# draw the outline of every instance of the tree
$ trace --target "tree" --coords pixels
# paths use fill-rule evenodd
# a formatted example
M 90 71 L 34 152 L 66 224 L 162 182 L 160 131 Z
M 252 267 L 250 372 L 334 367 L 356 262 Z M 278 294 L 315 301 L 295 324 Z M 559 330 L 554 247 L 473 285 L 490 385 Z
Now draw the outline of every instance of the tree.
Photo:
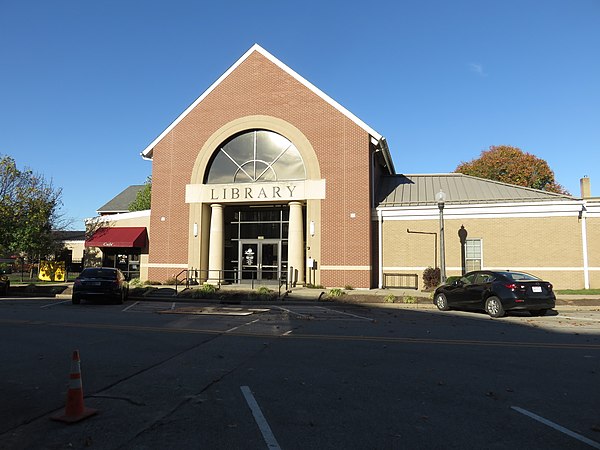
M 570 195 L 568 191 L 555 181 L 554 173 L 545 160 L 539 158 L 516 147 L 506 146 L 491 146 L 488 150 L 482 151 L 480 157 L 469 162 L 463 162 L 456 168 L 455 172 L 516 185 L 538 189 L 556 193 Z
M 53 253 L 57 250 L 52 234 L 59 219 L 58 211 L 61 205 L 62 190 L 54 187 L 51 181 L 47 181 L 44 177 L 27 169 L 22 171 L 18 169 L 15 160 L 9 156 L 0 156 L 0 253 L 22 253 L 33 259 Z
M 128 209 L 132 212 L 135 211 L 149 210 L 151 207 L 151 198 L 152 178 L 153 177 L 149 176 L 146 181 L 142 189 L 138 192 L 134 201 L 130 204 Z

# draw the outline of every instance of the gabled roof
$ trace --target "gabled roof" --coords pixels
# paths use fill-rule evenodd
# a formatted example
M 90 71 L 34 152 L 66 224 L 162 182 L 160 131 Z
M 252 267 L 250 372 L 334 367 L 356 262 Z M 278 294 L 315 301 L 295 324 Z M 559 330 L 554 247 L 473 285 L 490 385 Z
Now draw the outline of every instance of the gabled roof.
M 179 116 L 155 139 L 141 152 L 141 156 L 146 159 L 152 159 L 154 147 L 205 98 L 225 79 L 254 52 L 259 53 L 299 82 L 347 117 L 364 130 L 374 139 L 375 143 L 380 145 L 385 154 L 384 156 L 392 174 L 394 172 L 393 163 L 389 154 L 389 150 L 382 135 L 377 132 L 356 116 L 311 83 L 290 68 L 264 49 L 259 44 L 255 44 L 239 59 Z
M 129 212 L 129 205 L 136 199 L 137 193 L 141 191 L 144 187 L 144 185 L 131 185 L 124 190 L 104 205 L 97 210 L 97 214 L 107 214 L 124 213 Z
M 512 202 L 575 200 L 574 197 L 530 188 L 512 185 L 496 181 L 479 178 L 458 173 L 439 174 L 397 175 L 383 177 L 379 186 L 378 198 L 380 207 L 428 205 L 433 205 L 437 203 L 435 196 L 441 189 L 446 195 L 446 204 L 462 204 Z

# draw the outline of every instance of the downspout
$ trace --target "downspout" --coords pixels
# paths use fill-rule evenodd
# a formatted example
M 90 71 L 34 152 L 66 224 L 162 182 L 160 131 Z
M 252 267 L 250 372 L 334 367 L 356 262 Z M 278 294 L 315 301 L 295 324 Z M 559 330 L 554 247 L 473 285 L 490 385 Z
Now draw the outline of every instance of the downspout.
M 375 157 L 377 153 L 381 152 L 381 149 L 377 149 L 372 153 L 371 164 L 371 194 L 372 208 L 376 208 L 375 199 Z
M 378 288 L 381 289 L 383 288 L 383 248 L 382 225 L 382 211 L 378 209 L 377 211 L 378 221 L 378 249 L 379 271 Z
M 581 223 L 582 242 L 583 258 L 584 280 L 584 289 L 590 289 L 589 274 L 588 249 L 587 241 L 587 237 L 586 210 L 585 202 L 583 202 L 582 209 L 580 213 Z

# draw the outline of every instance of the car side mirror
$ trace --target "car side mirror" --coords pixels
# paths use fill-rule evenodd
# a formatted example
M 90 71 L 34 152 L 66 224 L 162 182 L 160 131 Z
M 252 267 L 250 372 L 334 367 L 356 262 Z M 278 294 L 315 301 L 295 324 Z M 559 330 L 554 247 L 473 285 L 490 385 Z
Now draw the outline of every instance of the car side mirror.
M 458 279 L 453 282 L 453 286 L 462 286 L 464 284 L 462 280 Z

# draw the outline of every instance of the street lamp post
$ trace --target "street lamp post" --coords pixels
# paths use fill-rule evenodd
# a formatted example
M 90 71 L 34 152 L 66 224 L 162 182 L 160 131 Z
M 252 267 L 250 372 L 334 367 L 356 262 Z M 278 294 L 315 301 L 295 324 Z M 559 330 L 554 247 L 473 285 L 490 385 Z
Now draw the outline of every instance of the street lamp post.
M 440 224 L 440 270 L 441 282 L 445 283 L 447 278 L 446 276 L 445 253 L 444 228 L 444 221 L 443 212 L 445 204 L 446 199 L 446 195 L 441 189 L 436 195 L 436 199 L 439 210 Z
M 460 238 L 461 248 L 461 274 L 464 276 L 466 272 L 466 248 L 465 250 L 466 241 L 468 234 L 467 230 L 465 229 L 464 225 L 461 225 L 461 227 L 458 232 L 459 240 Z

